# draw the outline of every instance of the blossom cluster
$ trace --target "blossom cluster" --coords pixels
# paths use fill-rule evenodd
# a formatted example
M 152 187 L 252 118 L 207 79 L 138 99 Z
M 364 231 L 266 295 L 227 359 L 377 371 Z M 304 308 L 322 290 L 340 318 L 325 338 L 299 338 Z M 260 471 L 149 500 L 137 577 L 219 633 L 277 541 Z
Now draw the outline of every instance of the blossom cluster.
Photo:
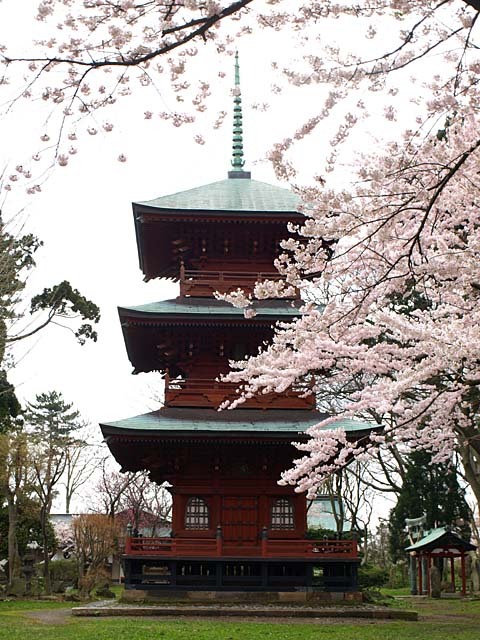
M 245 385 L 249 394 L 267 391 L 281 392 L 299 380 L 313 379 L 320 408 L 338 417 L 366 420 L 383 427 L 380 434 L 347 446 L 344 433 L 332 431 L 331 419 L 309 429 L 310 441 L 297 447 L 305 453 L 293 469 L 284 474 L 283 480 L 313 494 L 324 477 L 353 458 L 384 442 L 431 450 L 435 463 L 449 459 L 455 446 L 468 444 L 477 452 L 479 445 L 478 410 L 480 399 L 480 314 L 479 307 L 480 283 L 480 158 L 479 115 L 458 100 L 455 113 L 449 113 L 445 126 L 428 134 L 406 132 L 402 143 L 391 143 L 385 155 L 363 154 L 356 184 L 348 190 L 331 190 L 324 185 L 304 189 L 306 221 L 298 239 L 291 238 L 284 242 L 285 253 L 280 260 L 282 270 L 298 287 L 315 293 L 318 306 L 310 303 L 296 321 L 278 326 L 272 344 L 255 357 L 238 363 L 227 379 Z

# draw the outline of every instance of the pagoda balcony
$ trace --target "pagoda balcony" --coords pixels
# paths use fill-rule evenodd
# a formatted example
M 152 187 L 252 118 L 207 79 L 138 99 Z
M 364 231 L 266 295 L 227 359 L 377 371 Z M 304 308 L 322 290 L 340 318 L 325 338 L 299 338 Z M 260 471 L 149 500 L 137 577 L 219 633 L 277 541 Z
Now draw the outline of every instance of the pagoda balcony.
M 279 281 L 283 278 L 277 271 L 267 272 L 191 270 L 187 270 L 182 265 L 180 268 L 180 296 L 205 297 L 212 297 L 215 292 L 226 294 L 241 288 L 247 294 L 253 293 L 254 287 L 256 282 L 267 280 Z M 291 297 L 296 298 L 297 294 Z
M 348 559 L 358 559 L 358 550 L 356 540 L 327 540 L 263 539 L 256 545 L 249 545 L 241 546 L 223 541 L 222 536 L 217 534 L 216 538 L 209 538 L 125 537 L 125 556 L 132 558 L 136 557 L 163 558 L 236 558 L 240 557 L 277 559 L 286 558 L 293 560 Z
M 239 397 L 237 384 L 208 379 L 194 378 L 183 379 L 179 378 L 171 379 L 166 375 L 165 382 L 165 407 L 180 407 L 217 408 L 226 401 L 232 402 Z M 269 409 L 315 409 L 315 396 L 311 391 L 311 384 L 299 382 L 282 393 L 260 393 L 242 402 L 242 408 Z

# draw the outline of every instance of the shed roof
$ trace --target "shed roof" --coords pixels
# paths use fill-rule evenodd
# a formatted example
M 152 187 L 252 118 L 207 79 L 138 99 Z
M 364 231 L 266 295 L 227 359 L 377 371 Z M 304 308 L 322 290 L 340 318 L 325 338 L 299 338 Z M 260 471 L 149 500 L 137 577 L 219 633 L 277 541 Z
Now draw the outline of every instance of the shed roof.
M 300 202 L 300 198 L 290 190 L 259 181 L 248 179 L 234 179 L 230 178 L 147 201 L 140 201 L 133 204 L 164 210 L 232 212 L 296 212 Z

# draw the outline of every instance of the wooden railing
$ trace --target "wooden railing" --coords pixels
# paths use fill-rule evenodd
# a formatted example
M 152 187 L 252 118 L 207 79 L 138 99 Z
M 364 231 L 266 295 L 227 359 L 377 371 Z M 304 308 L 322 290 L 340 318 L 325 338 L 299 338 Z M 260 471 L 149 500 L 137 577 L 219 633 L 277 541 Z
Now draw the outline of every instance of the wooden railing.
M 227 293 L 239 288 L 248 293 L 252 292 L 256 282 L 267 280 L 273 280 L 277 281 L 282 279 L 278 271 L 267 272 L 227 271 L 187 270 L 182 265 L 180 268 L 180 296 L 189 296 L 212 297 L 214 292 Z
M 125 541 L 125 553 L 135 555 L 147 555 L 170 556 L 180 555 L 191 556 L 210 556 L 221 555 L 218 552 L 216 539 L 202 538 L 195 539 L 183 538 L 155 538 L 141 537 L 139 538 L 127 537 Z
M 171 407 L 204 407 L 218 408 L 223 402 L 236 400 L 238 385 L 234 383 L 221 382 L 213 379 L 189 378 L 180 378 L 170 379 L 167 374 L 165 378 L 165 405 Z M 288 409 L 312 409 L 315 405 L 315 397 L 311 390 L 311 384 L 299 382 L 280 394 L 275 393 L 259 394 L 245 400 L 242 404 L 242 408 L 258 408 L 265 409 L 269 408 Z
M 267 540 L 266 547 L 266 553 L 267 557 L 302 557 L 306 555 L 335 557 L 339 556 L 344 557 L 357 557 L 358 553 L 357 548 L 356 541 L 352 540 L 323 540 L 319 541 L 301 540 Z
M 236 547 L 232 542 L 225 544 L 218 532 L 215 538 L 139 538 L 127 537 L 125 543 L 125 554 L 131 556 L 186 557 L 231 557 L 248 555 L 249 557 L 272 558 L 289 558 L 293 559 L 312 558 L 358 558 L 358 553 L 356 540 L 297 540 L 263 539 L 256 545 L 240 547 Z

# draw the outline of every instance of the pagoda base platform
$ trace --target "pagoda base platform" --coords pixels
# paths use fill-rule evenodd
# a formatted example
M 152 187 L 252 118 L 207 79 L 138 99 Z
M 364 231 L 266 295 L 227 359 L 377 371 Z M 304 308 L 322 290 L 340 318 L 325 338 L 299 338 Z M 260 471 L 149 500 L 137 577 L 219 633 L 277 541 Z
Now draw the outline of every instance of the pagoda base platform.
M 200 604 L 217 603 L 217 605 L 241 604 L 262 605 L 272 605 L 285 603 L 296 604 L 324 605 L 329 603 L 333 605 L 344 603 L 363 603 L 362 593 L 358 591 L 339 592 L 311 591 L 215 591 L 200 590 L 190 591 L 178 589 L 166 591 L 127 589 L 122 594 L 120 602 L 124 604 L 163 604 L 170 607 L 170 603 L 181 604 L 196 603 Z
M 358 590 L 357 581 L 358 559 L 324 559 L 318 560 L 234 558 L 224 559 L 217 558 L 193 559 L 132 558 L 123 557 L 126 589 L 160 593 L 171 592 L 232 592 L 307 593 L 320 592 L 339 593 L 354 592 Z

